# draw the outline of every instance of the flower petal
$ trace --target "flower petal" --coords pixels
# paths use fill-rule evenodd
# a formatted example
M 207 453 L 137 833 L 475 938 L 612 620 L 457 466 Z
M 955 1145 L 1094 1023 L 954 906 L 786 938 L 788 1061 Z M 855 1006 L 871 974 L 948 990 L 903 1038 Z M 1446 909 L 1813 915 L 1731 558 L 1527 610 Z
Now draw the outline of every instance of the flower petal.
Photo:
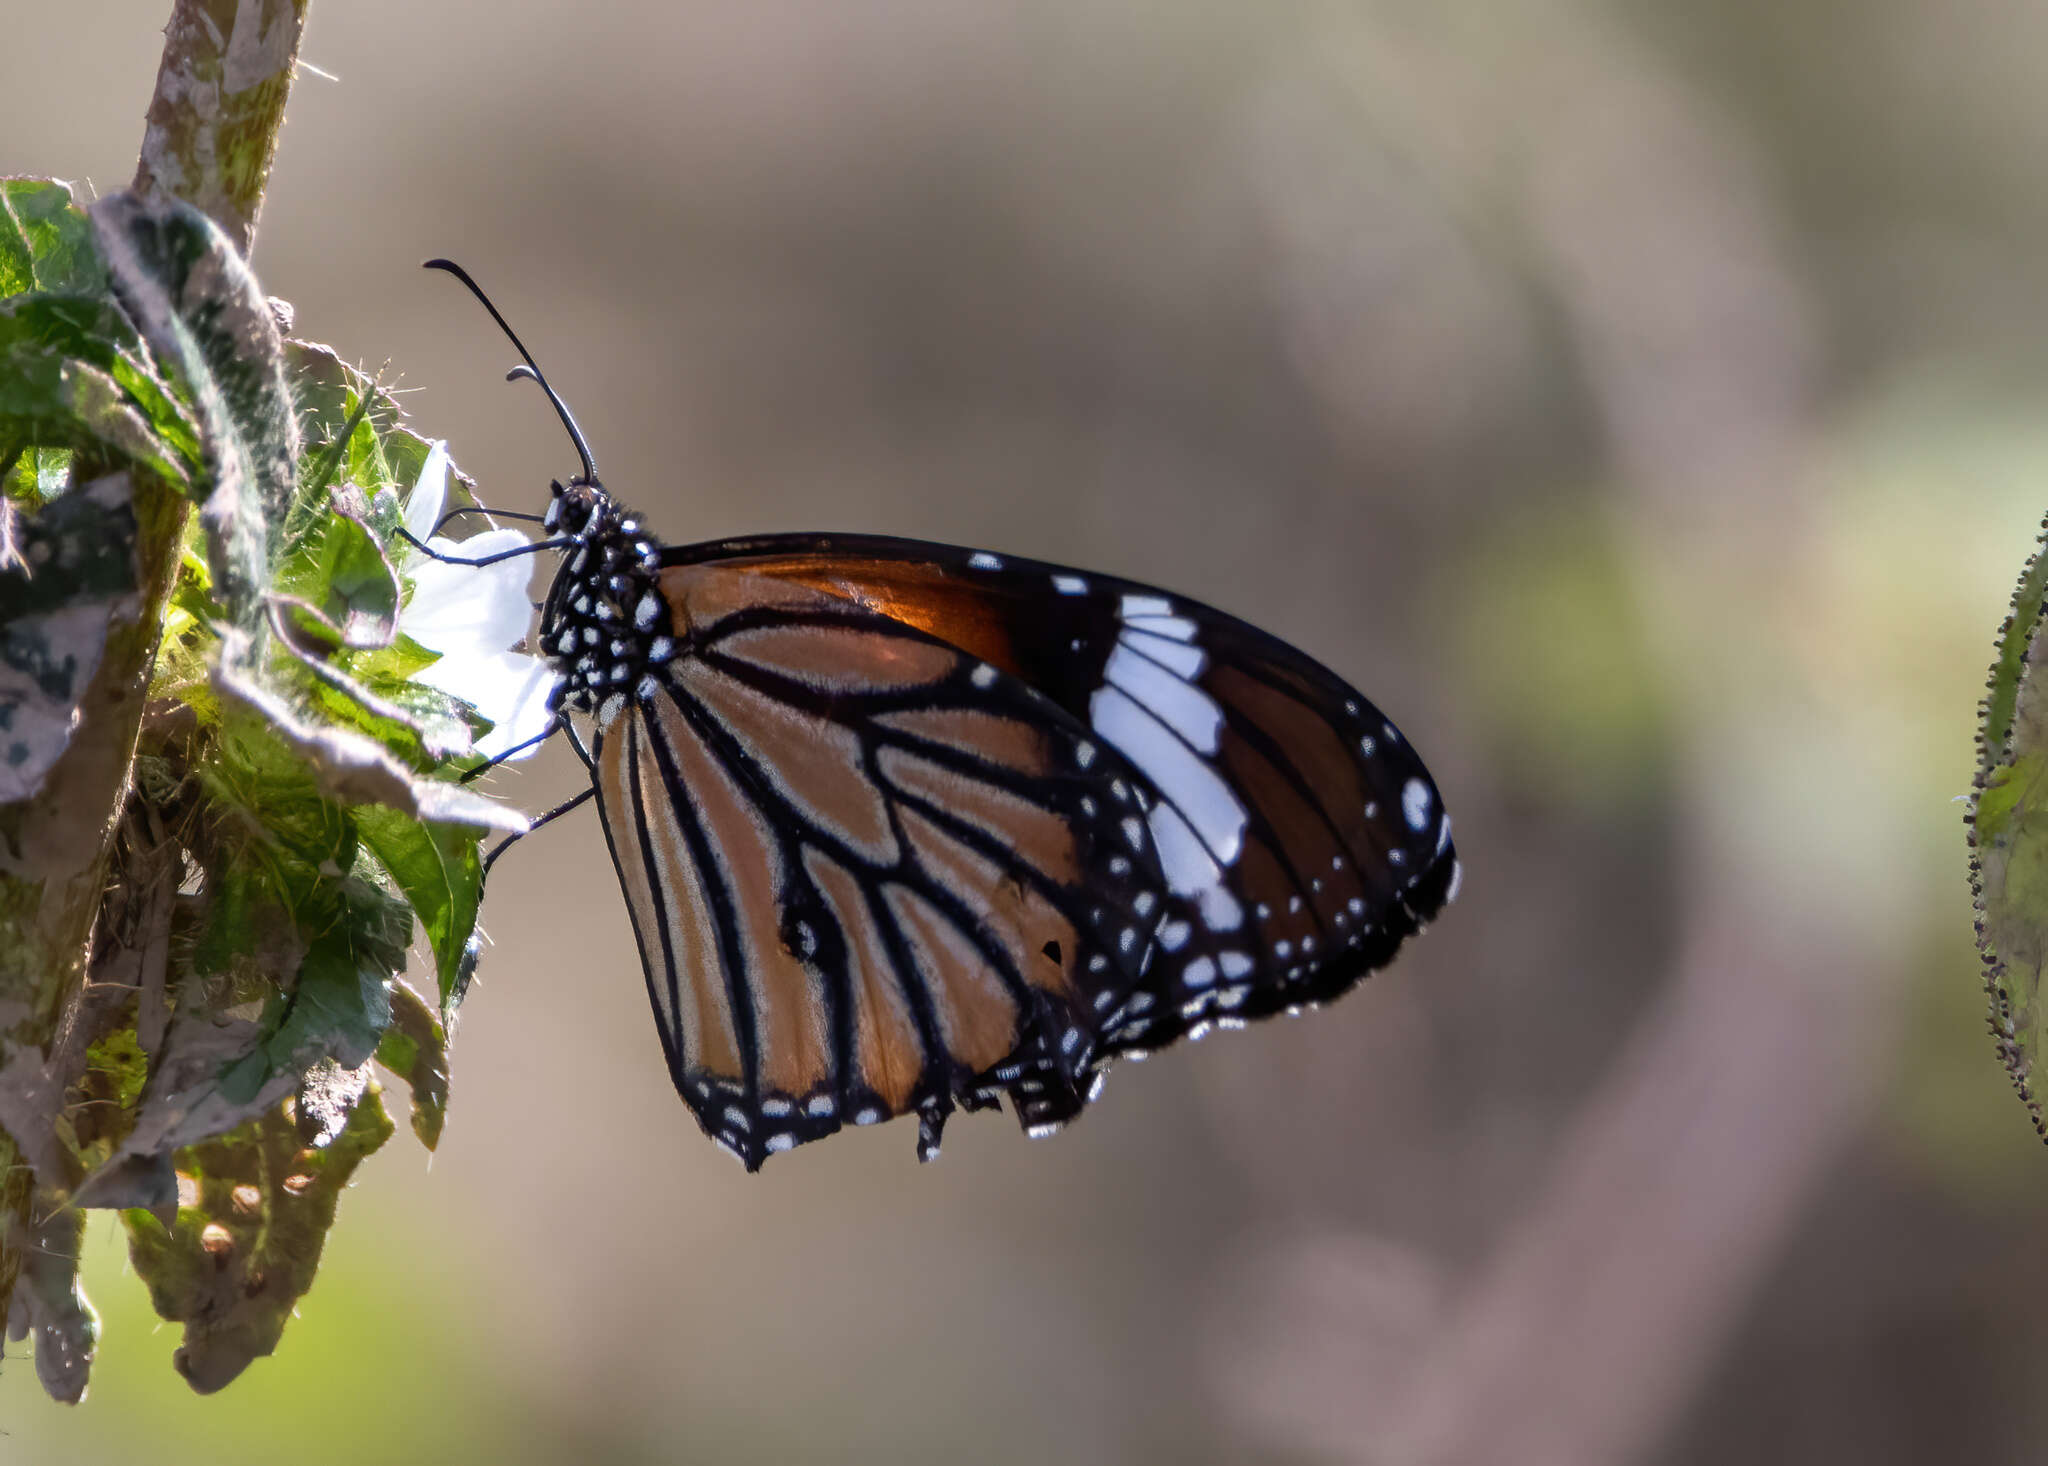
M 538 735 L 549 722 L 548 697 L 558 677 L 544 660 L 507 651 L 447 655 L 416 674 L 416 680 L 431 685 L 466 702 L 495 725 L 490 732 L 476 742 L 475 752 L 489 758 Z
M 403 520 L 404 530 L 424 542 L 433 534 L 443 511 L 450 461 L 444 440 L 436 440 L 432 445 L 406 502 Z
M 513 691 L 504 716 L 496 721 L 492 731 L 476 742 L 476 752 L 487 758 L 495 758 L 511 749 L 537 738 L 548 728 L 555 715 L 549 706 L 549 698 L 560 678 L 544 660 L 526 657 L 528 665 L 524 676 Z M 508 761 L 523 759 L 537 750 L 537 746 L 511 754 Z
M 414 591 L 401 617 L 401 630 L 414 640 L 445 655 L 505 650 L 524 638 L 533 615 L 529 589 L 535 567 L 533 557 L 522 555 L 487 566 L 445 563 L 422 559 L 407 567 Z M 430 540 L 433 549 L 462 555 L 466 559 L 480 558 L 531 543 L 520 532 L 503 528 L 459 542 Z

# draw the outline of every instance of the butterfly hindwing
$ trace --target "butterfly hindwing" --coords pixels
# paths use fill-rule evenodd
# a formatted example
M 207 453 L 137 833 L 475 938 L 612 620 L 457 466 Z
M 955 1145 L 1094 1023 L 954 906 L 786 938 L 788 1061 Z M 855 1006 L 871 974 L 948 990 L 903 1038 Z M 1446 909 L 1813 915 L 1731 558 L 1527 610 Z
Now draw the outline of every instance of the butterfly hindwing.
M 1137 774 L 1071 715 L 1012 675 L 911 625 L 817 588 L 708 564 L 665 569 L 660 582 L 676 629 L 677 654 L 598 731 L 597 788 L 672 1074 L 706 1130 L 748 1163 L 854 1122 L 918 1113 L 923 1151 L 934 1150 L 946 1113 L 1012 1095 L 1027 1126 L 1058 1124 L 1082 1107 L 1105 1029 L 1139 987 L 1168 900 Z

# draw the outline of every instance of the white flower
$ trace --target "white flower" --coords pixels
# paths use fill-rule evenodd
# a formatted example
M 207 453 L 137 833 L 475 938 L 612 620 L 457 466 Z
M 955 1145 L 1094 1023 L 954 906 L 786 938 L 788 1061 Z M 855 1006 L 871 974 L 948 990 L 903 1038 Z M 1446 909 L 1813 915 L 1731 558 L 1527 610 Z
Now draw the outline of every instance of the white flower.
M 424 647 L 439 653 L 439 659 L 416 674 L 416 679 L 459 698 L 494 723 L 491 731 L 476 742 L 475 751 L 486 759 L 496 757 L 541 734 L 549 722 L 548 698 L 558 678 L 544 659 L 511 649 L 525 639 L 533 613 L 528 592 L 535 558 L 525 554 L 485 566 L 443 563 L 405 546 L 397 568 L 413 585 L 412 595 L 400 614 L 399 630 Z M 529 543 L 522 533 L 509 529 L 490 530 L 462 541 L 430 537 L 443 511 L 450 461 L 443 442 L 434 442 L 404 509 L 404 528 L 436 551 L 475 560 Z M 530 748 L 511 757 L 527 757 Z

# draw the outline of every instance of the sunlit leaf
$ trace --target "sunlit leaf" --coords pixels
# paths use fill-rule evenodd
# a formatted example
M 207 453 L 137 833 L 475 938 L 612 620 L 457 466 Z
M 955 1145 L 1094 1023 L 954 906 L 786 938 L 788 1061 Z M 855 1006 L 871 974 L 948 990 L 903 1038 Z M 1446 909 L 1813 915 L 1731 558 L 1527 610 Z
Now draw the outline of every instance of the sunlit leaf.
M 361 840 L 406 896 L 419 917 L 436 960 L 440 997 L 445 1005 L 457 981 L 466 944 L 474 930 L 482 891 L 481 831 L 472 826 L 425 824 L 391 809 L 371 807 L 358 812 Z
M 435 1149 L 444 1125 L 449 1091 L 449 1073 L 446 1028 L 438 1016 L 412 988 L 401 981 L 392 985 L 393 1022 L 385 1034 L 376 1056 L 377 1062 L 409 1085 L 412 1096 L 411 1124 L 416 1136 L 429 1151 Z
M 72 291 L 96 294 L 105 289 L 106 273 L 98 255 L 88 217 L 78 205 L 68 184 L 50 179 L 14 178 L 0 180 L 0 295 L 13 295 L 31 290 Z

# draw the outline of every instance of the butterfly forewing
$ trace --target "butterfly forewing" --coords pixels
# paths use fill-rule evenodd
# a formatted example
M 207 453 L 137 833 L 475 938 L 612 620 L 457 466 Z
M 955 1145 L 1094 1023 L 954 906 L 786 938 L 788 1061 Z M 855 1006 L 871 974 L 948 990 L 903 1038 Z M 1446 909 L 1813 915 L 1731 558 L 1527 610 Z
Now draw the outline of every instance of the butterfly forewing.
M 1080 1109 L 1108 1026 L 1138 990 L 1168 898 L 1137 772 L 1071 714 L 1006 670 L 869 605 L 799 581 L 714 562 L 676 565 L 660 574 L 677 653 L 600 727 L 595 758 L 600 799 L 672 1075 L 708 1132 L 752 1166 L 769 1154 L 854 1123 L 917 1112 L 927 1153 L 954 1105 L 978 1108 L 1009 1092 L 1027 1125 L 1055 1125 Z
M 742 596 L 780 583 L 827 595 L 936 638 L 1034 688 L 1136 774 L 1147 842 L 1155 853 L 1164 896 L 1150 931 L 1158 951 L 1131 992 L 1107 1000 L 1096 1061 L 1158 1047 L 1214 1021 L 1232 1023 L 1334 998 L 1387 960 L 1454 892 L 1458 869 L 1448 821 L 1432 778 L 1396 728 L 1366 699 L 1313 659 L 1241 621 L 1199 603 L 1132 582 L 1005 556 L 871 536 L 768 536 L 666 551 L 666 563 L 720 568 Z

